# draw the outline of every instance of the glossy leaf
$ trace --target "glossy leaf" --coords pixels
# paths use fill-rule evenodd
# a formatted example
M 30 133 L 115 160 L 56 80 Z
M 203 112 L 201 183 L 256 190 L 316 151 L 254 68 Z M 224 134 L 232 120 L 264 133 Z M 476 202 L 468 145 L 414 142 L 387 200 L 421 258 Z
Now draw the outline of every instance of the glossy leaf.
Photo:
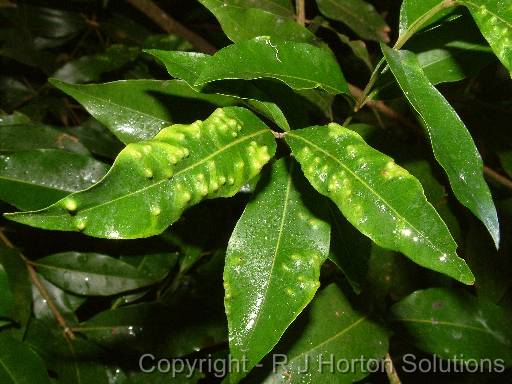
M 294 89 L 306 89 L 321 88 L 330 93 L 335 94 L 340 93 L 349 94 L 348 87 L 341 71 L 332 53 L 326 50 L 308 44 L 277 40 L 266 37 L 257 37 L 257 38 L 232 45 L 222 49 L 212 56 L 196 81 L 195 86 L 203 85 L 215 81 L 229 79 L 241 79 L 248 80 L 260 78 L 273 78 L 281 81 Z
M 104 255 L 93 253 L 66 252 L 47 256 L 34 262 L 38 272 L 51 282 L 63 289 L 76 294 L 94 296 L 92 295 L 107 296 L 112 295 L 148 286 L 160 280 L 147 275 L 130 265 L 114 258 Z
M 59 312 L 70 324 L 78 322 L 74 315 L 74 311 L 80 307 L 85 302 L 85 298 L 68 293 L 48 281 L 39 275 L 38 277 L 52 301 L 55 305 Z M 34 286 L 32 287 L 33 299 L 33 312 L 36 319 L 48 321 L 53 325 L 55 324 L 55 317 L 48 305 L 47 300 L 43 297 L 38 289 Z
M 400 10 L 399 23 L 399 34 L 402 35 L 422 17 L 435 7 L 444 2 L 450 2 L 446 0 L 403 0 Z M 430 25 L 438 23 L 442 20 L 447 18 L 453 12 L 453 8 L 446 8 L 436 13 L 422 23 L 424 29 Z
M 289 384 L 302 383 L 335 383 L 344 384 L 359 381 L 369 374 L 365 368 L 364 364 L 354 364 L 354 369 L 346 370 L 328 369 L 328 361 L 355 361 L 359 359 L 366 361 L 382 358 L 388 349 L 388 336 L 386 331 L 363 314 L 356 312 L 352 307 L 341 291 L 335 284 L 331 284 L 320 292 L 303 318 L 300 318 L 284 339 L 283 347 L 277 349 L 276 353 L 285 353 L 288 361 L 284 364 L 278 364 L 275 372 L 266 378 L 262 383 L 285 383 Z M 275 360 L 281 361 L 279 354 Z
M 190 301 L 185 306 L 182 302 L 181 307 L 174 307 L 168 308 L 160 304 L 150 303 L 137 304 L 102 312 L 77 326 L 77 330 L 90 340 L 106 348 L 114 350 L 121 350 L 125 352 L 146 353 L 149 349 L 152 353 L 172 357 L 184 356 L 226 341 L 225 318 L 217 311 L 213 311 L 206 306 L 195 308 Z
M 41 228 L 83 232 L 91 236 L 111 238 L 139 238 L 159 234 L 180 217 L 185 209 L 207 198 L 230 197 L 237 193 L 243 185 L 257 175 L 263 166 L 274 154 L 276 145 L 272 132 L 255 116 L 244 108 L 230 107 L 216 110 L 205 122 L 198 121 L 190 125 L 173 125 L 161 131 L 154 139 L 128 145 L 119 155 L 110 171 L 102 181 L 89 189 L 69 196 L 44 210 L 6 215 L 10 219 Z
M 98 81 L 104 73 L 109 72 L 122 67 L 128 63 L 136 59 L 139 53 L 139 49 L 122 45 L 113 45 L 101 54 L 83 56 L 66 64 L 53 73 L 52 77 L 65 82 L 72 83 L 84 83 L 94 81 Z
M 485 225 L 492 237 L 497 247 L 499 243 L 499 225 L 496 210 L 488 187 L 483 177 L 483 165 L 481 157 L 469 133 L 458 115 L 439 91 L 431 84 L 421 68 L 416 57 L 412 52 L 404 51 L 398 51 L 382 46 L 385 57 L 393 73 L 409 102 L 418 113 L 429 136 L 435 157 L 447 174 L 453 191 L 458 200 L 475 214 Z
M 466 284 L 472 284 L 474 279 L 467 265 L 456 255 L 456 245 L 446 226 L 433 207 L 427 202 L 420 183 L 404 169 L 397 165 L 392 159 L 368 146 L 358 134 L 332 122 L 328 127 L 316 126 L 287 133 L 285 137 L 306 176 L 314 187 L 322 194 L 331 198 L 351 224 L 377 244 L 385 248 L 399 251 L 421 266 L 446 274 Z
M 0 152 L 22 151 L 25 150 L 54 148 L 82 154 L 88 154 L 89 152 L 85 147 L 75 136 L 57 129 L 53 127 L 37 123 L 31 124 L 20 124 L 0 126 Z
M 124 80 L 102 84 L 78 85 L 69 84 L 53 79 L 51 84 L 73 97 L 83 105 L 91 115 L 106 126 L 124 143 L 129 143 L 152 138 L 156 134 L 163 128 L 174 122 L 179 123 L 190 123 L 198 118 L 205 117 L 214 110 L 215 106 L 225 106 L 234 104 L 230 98 L 217 95 L 207 95 L 196 92 L 183 82 L 175 81 L 143 80 Z
M 306 43 L 314 43 L 316 39 L 314 34 L 304 27 L 298 24 L 293 18 L 284 16 L 274 13 L 275 11 L 279 12 L 282 8 L 273 6 L 262 9 L 255 2 L 235 0 L 200 0 L 200 2 L 212 12 L 218 20 L 224 32 L 231 41 L 236 42 L 234 43 L 252 39 L 258 36 L 268 36 L 290 41 Z
M 39 149 L 37 150 L 23 151 L 0 155 L 0 199 L 23 210 L 34 210 L 43 208 L 54 203 L 71 192 L 85 189 L 100 180 L 107 173 L 108 165 L 87 156 L 55 149 Z
M 491 303 L 476 298 L 462 291 L 451 290 L 446 288 L 432 288 L 415 292 L 391 308 L 396 318 L 407 330 L 412 337 L 412 341 L 421 349 L 430 353 L 434 353 L 443 358 L 457 358 L 465 360 L 476 359 L 500 359 L 508 366 L 512 365 L 512 334 L 509 324 L 509 315 L 501 308 Z
M 389 38 L 388 33 L 391 31 L 389 27 L 381 16 L 371 4 L 362 0 L 315 0 L 321 13 L 327 17 L 344 23 L 358 35 L 364 39 L 379 41 L 389 42 Z
M 211 56 L 204 54 L 192 52 L 178 52 L 155 50 L 148 50 L 146 52 L 158 58 L 165 66 L 169 74 L 174 77 L 182 79 L 192 87 L 198 89 L 194 85 L 201 72 L 209 63 Z M 285 131 L 291 130 L 287 120 L 280 108 L 274 102 L 262 101 L 268 97 L 254 85 L 247 83 L 243 84 L 239 83 L 233 84 L 232 81 L 227 89 L 221 86 L 217 88 L 207 90 L 219 94 L 227 95 L 246 100 L 249 107 L 272 120 L 281 128 Z
M 493 50 L 504 66 L 508 69 L 512 77 L 512 8 L 507 0 L 462 0 L 459 2 L 468 7 L 481 32 L 486 39 Z
M 229 327 L 230 343 L 230 351 L 234 359 L 247 359 L 247 371 L 255 366 L 274 346 L 287 328 L 312 299 L 319 286 L 320 267 L 329 254 L 330 229 L 328 224 L 312 212 L 307 206 L 313 203 L 312 192 L 305 182 L 296 162 L 282 159 L 273 164 L 271 175 L 254 199 L 249 202 L 235 228 L 228 245 L 224 272 L 225 304 Z M 246 372 L 232 373 L 230 381 L 234 382 L 241 378 Z
M 7 334 L 0 334 L 0 382 L 4 384 L 51 384 L 44 364 L 40 357 L 25 344 L 11 337 Z

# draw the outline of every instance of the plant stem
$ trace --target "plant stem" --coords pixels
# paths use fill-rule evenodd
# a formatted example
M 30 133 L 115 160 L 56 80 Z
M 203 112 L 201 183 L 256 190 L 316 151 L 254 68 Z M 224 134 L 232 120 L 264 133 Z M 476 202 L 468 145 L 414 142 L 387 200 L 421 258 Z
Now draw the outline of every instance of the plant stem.
M 495 171 L 489 167 L 485 165 L 484 166 L 484 175 L 493 180 L 506 187 L 510 189 L 512 189 L 512 180 L 511 180 Z
M 162 28 L 166 32 L 170 34 L 174 34 L 183 38 L 190 42 L 194 47 L 201 51 L 212 55 L 217 50 L 214 46 L 199 35 L 185 27 L 185 26 L 174 19 L 151 0 L 125 0 L 140 11 Z
M 75 339 L 75 335 L 71 329 L 68 325 L 66 321 L 59 311 L 52 299 L 47 290 L 44 286 L 39 278 L 35 269 L 30 260 L 27 259 L 22 253 L 18 252 L 19 255 L 24 262 L 28 271 L 29 276 L 32 282 L 46 302 L 51 311 L 59 325 L 64 329 L 64 335 L 70 339 Z M 7 247 L 12 249 L 16 249 L 14 246 L 0 228 L 0 238 Z
M 296 0 L 296 17 L 297 23 L 303 26 L 305 26 L 305 19 L 306 21 L 305 14 L 305 0 Z
M 385 360 L 385 368 L 389 383 L 392 384 L 401 384 L 401 381 L 399 377 L 393 364 L 392 358 L 391 357 L 389 353 L 386 353 Z
M 384 56 L 377 64 L 375 67 L 367 84 L 363 90 L 359 98 L 357 99 L 356 104 L 354 108 L 354 112 L 356 112 L 362 108 L 365 104 L 367 101 L 369 92 L 375 83 L 378 78 L 380 71 L 379 73 L 381 66 L 385 63 Z

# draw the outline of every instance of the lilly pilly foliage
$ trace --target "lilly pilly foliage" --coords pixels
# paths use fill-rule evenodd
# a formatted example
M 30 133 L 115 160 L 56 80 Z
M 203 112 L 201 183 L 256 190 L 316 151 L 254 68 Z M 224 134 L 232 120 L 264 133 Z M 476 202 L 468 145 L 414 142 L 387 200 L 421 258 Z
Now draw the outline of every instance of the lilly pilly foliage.
M 482 382 L 512 365 L 512 336 L 509 327 L 512 262 L 510 256 L 511 181 L 500 173 L 510 173 L 510 132 L 512 9 L 506 0 L 403 0 L 398 14 L 384 2 L 357 0 L 201 0 L 175 6 L 172 13 L 194 25 L 215 25 L 217 33 L 203 36 L 218 43 L 216 48 L 186 26 L 177 25 L 151 1 L 128 0 L 135 8 L 123 12 L 112 5 L 72 4 L 65 10 L 28 5 L 0 6 L 0 62 L 7 69 L 0 79 L 0 196 L 3 212 L 0 234 L 0 383 L 154 383 L 171 382 L 286 383 L 349 383 L 367 378 L 374 382 L 418 379 L 401 368 L 400 356 L 414 354 L 447 360 L 457 358 L 464 369 L 488 358 L 499 365 L 477 377 Z M 155 363 L 158 358 L 187 358 L 189 372 L 172 372 Z M 374 370 L 364 361 L 386 359 L 388 370 Z M 176 32 L 176 36 L 155 34 L 156 25 Z M 219 358 L 228 368 L 219 373 L 211 362 Z M 157 25 L 141 21 L 138 12 L 150 17 Z M 394 356 L 398 374 L 388 368 Z M 196 365 L 203 358 L 211 364 Z

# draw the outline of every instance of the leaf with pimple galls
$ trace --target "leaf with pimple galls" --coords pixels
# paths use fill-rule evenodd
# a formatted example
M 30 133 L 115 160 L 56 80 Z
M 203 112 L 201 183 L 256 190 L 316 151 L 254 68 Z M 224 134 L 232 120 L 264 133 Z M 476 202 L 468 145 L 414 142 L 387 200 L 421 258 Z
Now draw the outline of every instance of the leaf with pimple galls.
M 261 181 L 264 185 L 253 200 L 246 207 L 229 241 L 224 272 L 225 305 L 229 328 L 230 351 L 234 359 L 247 359 L 247 371 L 256 365 L 276 344 L 286 329 L 312 299 L 319 285 L 320 267 L 328 255 L 330 238 L 330 225 L 311 210 L 315 193 L 307 183 L 300 171 L 298 164 L 293 159 L 282 159 L 274 163 L 268 180 L 263 176 Z M 235 383 L 248 372 L 231 372 L 230 381 Z
M 395 320 L 403 325 L 412 337 L 413 343 L 422 350 L 435 354 L 442 358 L 450 359 L 455 356 L 468 362 L 483 359 L 498 359 L 506 366 L 512 366 L 512 333 L 510 329 L 510 316 L 507 311 L 491 302 L 477 298 L 463 291 L 445 288 L 431 288 L 414 292 L 393 306 L 392 311 Z
M 274 154 L 276 147 L 275 139 L 266 125 L 247 109 L 236 107 L 228 107 L 215 111 L 208 119 L 188 125 L 173 125 L 160 131 L 153 139 L 130 144 L 119 154 L 107 175 L 98 183 L 86 190 L 72 194 L 43 210 L 5 215 L 9 219 L 40 228 L 69 231 L 80 231 L 91 236 L 109 238 L 140 238 L 159 234 L 180 217 L 185 209 L 205 199 L 234 196 L 243 185 L 257 175 L 263 166 Z
M 315 126 L 286 133 L 285 139 L 290 146 L 295 157 L 301 165 L 305 175 L 311 183 L 319 192 L 333 200 L 348 221 L 377 244 L 385 248 L 399 251 L 421 266 L 443 273 L 467 284 L 472 284 L 475 279 L 465 262 L 456 255 L 457 246 L 445 224 L 427 200 L 419 181 L 398 165 L 390 158 L 367 145 L 360 135 L 335 123 L 326 126 Z
M 442 94 L 432 85 L 422 69 L 414 53 L 402 50 L 398 51 L 382 45 L 382 49 L 389 67 L 409 102 L 419 115 L 431 142 L 433 152 L 436 159 L 446 172 L 452 189 L 458 200 L 478 217 L 484 224 L 498 247 L 500 238 L 498 217 L 490 191 L 483 176 L 483 162 L 474 142 L 463 122 Z

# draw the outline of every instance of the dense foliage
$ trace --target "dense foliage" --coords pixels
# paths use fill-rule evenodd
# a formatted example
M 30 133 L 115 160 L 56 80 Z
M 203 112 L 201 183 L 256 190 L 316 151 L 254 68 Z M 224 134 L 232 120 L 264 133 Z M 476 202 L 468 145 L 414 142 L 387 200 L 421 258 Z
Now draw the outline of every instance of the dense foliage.
M 512 364 L 512 287 L 511 283 L 512 153 L 512 4 L 507 0 L 426 0 L 380 1 L 348 0 L 189 0 L 155 3 L 149 0 L 18 2 L 0 1 L 0 203 L 0 383 L 237 383 L 462 382 L 507 382 Z

